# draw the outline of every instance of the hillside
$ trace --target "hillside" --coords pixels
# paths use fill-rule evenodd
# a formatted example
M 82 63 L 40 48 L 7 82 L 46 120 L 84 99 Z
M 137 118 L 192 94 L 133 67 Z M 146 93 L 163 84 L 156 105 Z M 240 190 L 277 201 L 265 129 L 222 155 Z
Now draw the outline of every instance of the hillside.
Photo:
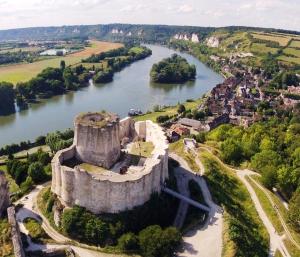
M 167 41 L 176 34 L 186 34 L 191 37 L 193 33 L 198 34 L 199 40 L 204 39 L 209 34 L 217 30 L 224 29 L 230 32 L 239 30 L 248 31 L 254 30 L 257 31 L 272 32 L 294 34 L 300 34 L 300 32 L 279 30 L 280 29 L 272 29 L 256 28 L 235 26 L 223 28 L 207 27 L 185 26 L 152 25 L 128 24 L 110 24 L 104 25 L 98 24 L 100 25 L 84 25 L 72 26 L 50 27 L 40 27 L 16 29 L 4 30 L 0 30 L 0 37 L 1 41 L 12 40 L 49 40 L 73 38 L 88 38 L 88 37 L 101 39 L 125 41 L 134 40 L 140 40 L 150 42 L 165 42 Z

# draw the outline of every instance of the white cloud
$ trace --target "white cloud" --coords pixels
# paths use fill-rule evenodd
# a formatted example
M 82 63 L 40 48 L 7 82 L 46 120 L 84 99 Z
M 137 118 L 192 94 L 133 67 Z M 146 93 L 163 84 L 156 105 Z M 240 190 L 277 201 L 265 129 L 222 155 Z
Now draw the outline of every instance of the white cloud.
M 179 6 L 177 10 L 178 13 L 189 13 L 194 11 L 194 8 L 191 6 L 187 4 L 182 4 L 184 5 Z
M 128 23 L 167 24 L 204 26 L 221 26 L 234 25 L 253 26 L 270 27 L 300 30 L 300 9 L 299 0 L 219 0 L 139 0 L 40 0 L 0 0 L 0 29 L 19 27 L 23 27 L 59 25 L 113 23 L 117 22 Z

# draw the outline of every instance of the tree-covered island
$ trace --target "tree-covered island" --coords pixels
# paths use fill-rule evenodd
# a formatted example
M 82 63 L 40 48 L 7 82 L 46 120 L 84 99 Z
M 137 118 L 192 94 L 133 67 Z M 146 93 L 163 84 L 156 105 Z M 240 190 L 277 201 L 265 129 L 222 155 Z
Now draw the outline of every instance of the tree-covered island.
M 196 69 L 195 65 L 190 65 L 185 58 L 182 57 L 176 54 L 174 54 L 169 58 L 164 59 L 158 63 L 153 65 L 150 73 L 151 79 L 153 82 L 164 83 L 183 83 L 189 80 L 194 80 L 196 75 Z

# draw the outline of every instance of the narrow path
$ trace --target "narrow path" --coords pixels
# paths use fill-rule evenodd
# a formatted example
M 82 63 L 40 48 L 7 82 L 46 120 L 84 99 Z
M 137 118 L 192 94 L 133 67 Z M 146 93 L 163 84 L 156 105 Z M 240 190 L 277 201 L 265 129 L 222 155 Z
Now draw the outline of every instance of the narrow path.
M 290 232 L 288 227 L 283 218 L 280 212 L 276 206 L 276 204 L 273 200 L 271 196 L 270 196 L 268 191 L 256 181 L 250 176 L 249 175 L 249 179 L 260 189 L 261 189 L 268 199 L 270 201 L 271 205 L 275 207 L 274 209 L 277 214 L 282 225 L 285 231 L 285 233 L 289 240 L 295 245 L 298 250 L 300 250 L 300 246 L 294 239 Z M 252 175 L 257 174 L 251 171 L 247 171 L 250 172 Z
M 279 250 L 283 257 L 291 257 L 287 250 L 285 246 L 282 238 L 276 231 L 274 227 L 263 209 L 257 196 L 255 192 L 250 183 L 246 180 L 246 176 L 252 175 L 256 173 L 253 172 L 248 170 L 239 171 L 241 170 L 235 170 L 237 171 L 237 175 L 246 187 L 249 193 L 261 220 L 266 228 L 269 234 L 270 238 L 270 247 L 269 256 L 275 256 L 275 253 L 277 249 Z
M 210 208 L 210 213 L 209 211 L 208 217 L 204 225 L 200 225 L 188 232 L 183 236 L 183 251 L 177 254 L 178 257 L 188 257 L 192 256 L 203 257 L 221 257 L 222 251 L 222 234 L 223 218 L 222 209 L 212 201 L 212 197 L 208 188 L 205 180 L 200 176 L 195 176 L 200 173 L 196 173 L 191 170 L 185 160 L 179 156 L 173 153 L 170 153 L 169 156 L 178 161 L 180 165 L 184 170 L 185 175 L 187 180 L 193 179 L 198 183 L 202 191 L 204 199 Z

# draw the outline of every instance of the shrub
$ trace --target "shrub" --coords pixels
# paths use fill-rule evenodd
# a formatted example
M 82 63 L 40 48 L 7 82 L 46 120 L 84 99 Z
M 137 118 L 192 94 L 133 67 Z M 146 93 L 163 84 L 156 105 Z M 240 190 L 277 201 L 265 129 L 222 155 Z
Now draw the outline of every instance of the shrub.
M 118 248 L 122 250 L 134 250 L 138 248 L 138 240 L 137 236 L 133 233 L 130 232 L 130 233 L 123 234 L 118 240 Z

